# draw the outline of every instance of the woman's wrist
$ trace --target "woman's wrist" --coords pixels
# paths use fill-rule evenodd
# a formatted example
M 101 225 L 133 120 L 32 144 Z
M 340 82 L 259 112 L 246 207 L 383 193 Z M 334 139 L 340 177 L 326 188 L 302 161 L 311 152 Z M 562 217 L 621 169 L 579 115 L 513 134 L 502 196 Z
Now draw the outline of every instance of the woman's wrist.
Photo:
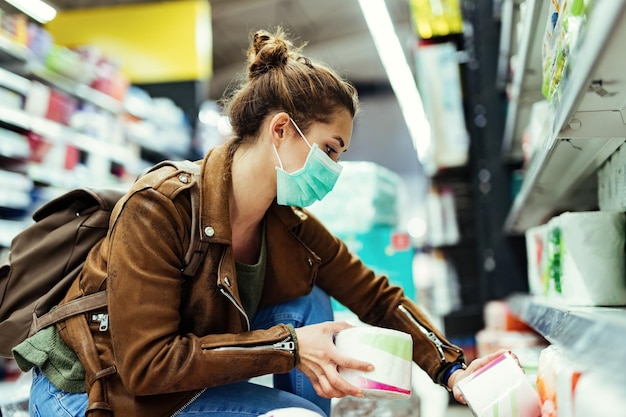
M 457 362 L 448 367 L 444 373 L 442 379 L 442 385 L 452 391 L 454 380 L 453 376 L 459 371 L 465 370 L 465 365 L 461 363 Z

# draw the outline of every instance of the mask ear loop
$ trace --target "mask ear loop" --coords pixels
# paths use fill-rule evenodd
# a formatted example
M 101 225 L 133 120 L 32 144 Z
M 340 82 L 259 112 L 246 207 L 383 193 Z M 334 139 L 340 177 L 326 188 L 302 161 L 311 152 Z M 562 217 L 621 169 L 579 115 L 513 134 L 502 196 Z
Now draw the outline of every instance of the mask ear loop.
M 272 146 L 275 154 L 277 158 L 280 165 L 280 169 L 283 169 L 283 165 L 281 160 L 277 152 L 277 150 L 274 144 L 272 142 Z
M 310 148 L 312 148 L 311 144 L 308 141 L 300 129 L 292 118 L 290 116 L 290 120 L 294 126 L 297 131 L 308 146 Z

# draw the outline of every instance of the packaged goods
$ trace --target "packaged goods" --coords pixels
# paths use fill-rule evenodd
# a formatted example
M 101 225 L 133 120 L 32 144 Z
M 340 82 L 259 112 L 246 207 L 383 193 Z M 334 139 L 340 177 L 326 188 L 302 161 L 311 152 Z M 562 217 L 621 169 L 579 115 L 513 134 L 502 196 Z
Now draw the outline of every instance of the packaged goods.
M 322 201 L 318 201 L 310 207 L 311 212 L 322 220 L 333 233 L 365 233 L 378 226 L 398 226 L 400 219 L 400 199 L 408 193 L 400 176 L 394 172 L 384 167 L 374 163 L 363 161 L 355 162 L 341 162 L 343 170 L 333 190 Z M 337 213 L 343 213 L 339 217 Z
M 566 357 L 561 349 L 556 346 L 552 345 L 543 350 L 540 355 L 537 376 L 537 388 L 541 403 L 542 411 L 542 417 L 574 417 L 573 408 L 574 397 L 578 382 L 582 374 L 582 369 Z
M 548 297 L 554 301 L 569 305 L 592 306 L 607 306 L 626 305 L 626 289 L 624 253 L 626 219 L 623 212 L 592 211 L 588 212 L 566 212 L 548 222 L 547 245 L 547 259 L 549 271 Z
M 340 374 L 351 383 L 362 388 L 366 398 L 394 399 L 403 399 L 411 396 L 412 352 L 412 337 L 406 333 L 394 330 L 368 326 L 358 326 L 341 331 L 336 335 L 335 342 L 338 349 L 349 356 L 374 364 L 374 370 L 369 372 L 360 371 L 352 369 L 340 368 Z
M 537 296 L 545 296 L 547 293 L 548 280 L 546 264 L 547 266 L 547 233 L 548 229 L 547 225 L 541 225 L 527 229 L 525 235 L 526 251 L 527 255 L 529 294 Z
M 510 353 L 503 353 L 494 360 L 468 377 L 459 381 L 458 386 L 466 400 L 474 416 L 479 417 L 540 417 L 541 413 L 539 396 L 525 376 L 524 372 Z

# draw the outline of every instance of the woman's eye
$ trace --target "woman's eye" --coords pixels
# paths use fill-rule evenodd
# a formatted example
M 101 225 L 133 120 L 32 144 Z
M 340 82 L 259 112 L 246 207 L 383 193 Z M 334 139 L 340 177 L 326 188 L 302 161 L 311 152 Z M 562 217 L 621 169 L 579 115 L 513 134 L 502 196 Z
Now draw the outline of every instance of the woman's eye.
M 328 145 L 326 147 L 326 152 L 328 156 L 331 156 L 331 154 L 336 153 L 337 153 L 335 149 Z

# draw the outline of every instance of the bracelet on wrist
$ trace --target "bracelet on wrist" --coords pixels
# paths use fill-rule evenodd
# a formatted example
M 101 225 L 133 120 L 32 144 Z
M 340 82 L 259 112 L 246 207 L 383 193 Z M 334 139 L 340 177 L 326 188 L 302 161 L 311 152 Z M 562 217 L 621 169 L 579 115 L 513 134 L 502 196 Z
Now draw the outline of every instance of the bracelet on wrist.
M 449 380 L 453 373 L 459 370 L 465 369 L 465 365 L 457 362 L 448 367 L 448 368 L 444 373 L 442 378 L 442 382 L 445 387 L 448 387 Z

